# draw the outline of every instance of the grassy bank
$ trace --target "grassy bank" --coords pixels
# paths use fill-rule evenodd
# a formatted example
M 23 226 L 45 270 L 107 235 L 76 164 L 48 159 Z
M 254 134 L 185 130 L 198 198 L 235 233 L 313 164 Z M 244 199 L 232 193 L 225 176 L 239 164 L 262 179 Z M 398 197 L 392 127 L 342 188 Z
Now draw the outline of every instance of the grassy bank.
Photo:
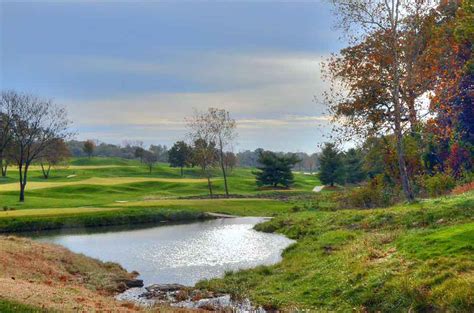
M 281 215 L 270 221 L 258 226 L 258 230 L 281 233 L 298 241 L 285 251 L 283 261 L 278 265 L 233 273 L 228 273 L 224 278 L 202 282 L 200 286 L 251 298 L 255 302 L 268 308 L 307 309 L 326 311 L 380 311 L 384 312 L 431 311 L 474 312 L 474 191 L 466 194 L 377 210 L 307 211 Z
M 55 245 L 38 243 L 23 238 L 0 236 L 0 312 L 88 312 L 106 310 L 117 312 L 127 312 L 136 311 L 133 305 L 114 301 L 111 295 L 123 289 L 125 280 L 131 279 L 136 275 L 128 273 L 120 266 L 114 263 L 105 263 L 71 252 L 64 248 Z

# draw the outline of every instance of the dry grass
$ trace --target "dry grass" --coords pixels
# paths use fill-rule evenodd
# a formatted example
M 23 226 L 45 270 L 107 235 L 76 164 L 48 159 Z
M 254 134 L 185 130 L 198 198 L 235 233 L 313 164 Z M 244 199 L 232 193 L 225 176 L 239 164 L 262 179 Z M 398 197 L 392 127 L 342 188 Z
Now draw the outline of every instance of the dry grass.
M 126 302 L 121 302 L 114 300 L 113 295 L 124 286 L 122 280 L 134 278 L 133 274 L 129 273 L 116 263 L 105 263 L 70 251 L 60 246 L 36 242 L 29 239 L 10 236 L 0 236 L 0 300 L 6 300 L 30 305 L 34 307 L 61 312 L 189 312 L 189 310 L 160 307 L 149 309 L 145 309 Z

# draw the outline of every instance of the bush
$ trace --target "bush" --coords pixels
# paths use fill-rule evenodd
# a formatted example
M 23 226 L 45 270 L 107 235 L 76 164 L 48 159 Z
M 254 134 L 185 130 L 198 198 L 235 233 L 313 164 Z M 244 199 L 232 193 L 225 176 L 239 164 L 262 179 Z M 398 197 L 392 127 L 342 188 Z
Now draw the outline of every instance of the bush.
M 423 181 L 423 185 L 428 194 L 433 197 L 438 196 L 449 193 L 455 186 L 455 180 L 449 175 L 442 173 L 438 173 L 432 176 L 428 176 L 424 177 Z
M 395 203 L 400 199 L 400 191 L 384 181 L 383 175 L 378 175 L 366 184 L 360 187 L 352 189 L 342 194 L 338 199 L 339 205 L 343 208 L 365 208 L 386 207 Z

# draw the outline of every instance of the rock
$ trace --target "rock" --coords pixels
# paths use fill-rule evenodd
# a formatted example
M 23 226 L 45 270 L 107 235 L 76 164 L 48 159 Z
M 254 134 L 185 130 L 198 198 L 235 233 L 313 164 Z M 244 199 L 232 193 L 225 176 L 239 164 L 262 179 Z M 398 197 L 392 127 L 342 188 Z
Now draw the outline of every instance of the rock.
M 124 280 L 123 283 L 129 288 L 143 287 L 144 285 L 143 280 L 137 279 L 132 279 L 128 280 Z
M 179 284 L 155 284 L 145 287 L 146 290 L 150 292 L 155 292 L 159 291 L 164 292 L 176 291 L 184 289 L 186 289 L 186 286 Z

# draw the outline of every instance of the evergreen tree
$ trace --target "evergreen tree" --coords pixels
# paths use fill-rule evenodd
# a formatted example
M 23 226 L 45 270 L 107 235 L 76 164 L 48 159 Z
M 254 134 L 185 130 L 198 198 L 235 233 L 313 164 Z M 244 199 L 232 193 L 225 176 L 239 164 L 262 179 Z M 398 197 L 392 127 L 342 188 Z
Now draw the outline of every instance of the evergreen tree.
M 346 182 L 352 184 L 358 183 L 364 180 L 367 175 L 363 169 L 363 158 L 361 154 L 361 151 L 357 149 L 351 148 L 345 153 L 344 158 L 344 166 Z
M 293 184 L 294 178 L 292 171 L 293 166 L 300 161 L 296 156 L 292 154 L 284 156 L 282 155 L 278 155 L 270 151 L 260 151 L 258 162 L 261 166 L 257 167 L 260 171 L 255 173 L 257 186 L 271 186 L 276 187 L 281 185 L 287 188 Z
M 168 154 L 168 160 L 169 162 L 171 167 L 180 167 L 181 169 L 181 176 L 183 176 L 183 169 L 184 167 L 189 165 L 192 152 L 192 149 L 183 141 L 177 141 L 169 151 Z
M 330 143 L 326 143 L 319 158 L 320 164 L 320 170 L 319 177 L 322 183 L 326 185 L 334 186 L 335 183 L 344 184 L 344 169 L 343 162 L 341 154 L 337 149 L 334 144 Z

